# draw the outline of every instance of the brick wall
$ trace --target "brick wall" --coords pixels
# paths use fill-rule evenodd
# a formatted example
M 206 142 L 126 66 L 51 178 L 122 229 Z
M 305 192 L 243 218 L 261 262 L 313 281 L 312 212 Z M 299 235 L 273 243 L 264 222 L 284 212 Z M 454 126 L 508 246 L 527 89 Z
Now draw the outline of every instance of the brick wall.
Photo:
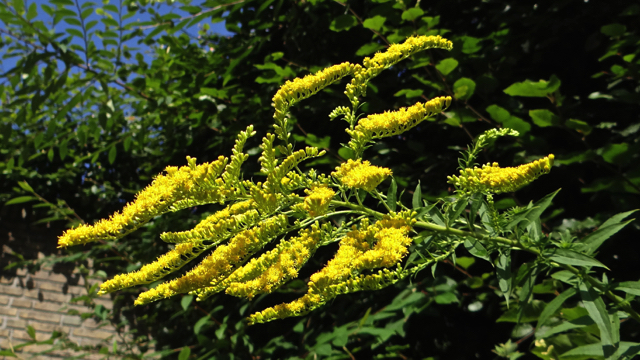
M 69 314 L 69 310 L 82 312 L 94 312 L 91 308 L 69 301 L 74 297 L 87 294 L 84 277 L 80 276 L 76 270 L 70 271 L 66 274 L 54 272 L 52 268 L 43 268 L 31 275 L 25 270 L 18 270 L 12 275 L 3 274 L 0 278 L 0 348 L 5 349 L 31 340 L 26 329 L 28 325 L 36 330 L 36 341 L 48 340 L 54 330 L 67 335 L 68 339 L 81 346 L 92 346 L 97 351 L 103 344 L 111 349 L 112 339 L 121 340 L 111 324 L 90 318 L 84 320 L 78 315 Z M 35 357 L 39 359 L 59 359 L 79 355 L 69 350 L 62 350 Z M 28 355 L 50 349 L 51 345 L 31 345 L 22 349 Z M 109 295 L 95 299 L 95 303 L 111 309 L 113 305 Z M 85 355 L 83 358 L 104 358 L 104 355 Z

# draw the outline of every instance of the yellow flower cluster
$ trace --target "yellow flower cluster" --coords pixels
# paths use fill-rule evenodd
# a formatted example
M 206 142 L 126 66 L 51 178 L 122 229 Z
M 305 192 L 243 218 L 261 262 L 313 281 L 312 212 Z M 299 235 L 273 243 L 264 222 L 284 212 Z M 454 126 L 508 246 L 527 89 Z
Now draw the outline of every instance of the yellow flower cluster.
M 126 205 L 121 212 L 114 213 L 109 219 L 100 220 L 93 225 L 81 225 L 76 228 L 67 230 L 58 240 L 59 247 L 64 247 L 87 243 L 92 241 L 118 239 L 137 229 L 154 217 L 169 211 L 172 204 L 189 196 L 202 184 L 214 182 L 221 174 L 228 160 L 222 156 L 213 162 L 195 166 L 195 158 L 186 157 L 190 165 L 178 168 L 171 166 L 165 169 L 167 175 L 160 175 L 146 188 L 137 195 L 135 201 Z M 229 190 L 222 188 L 213 188 L 210 192 L 221 200 Z
M 346 87 L 345 93 L 354 105 L 358 103 L 358 96 L 366 94 L 367 83 L 382 71 L 416 53 L 431 48 L 439 48 L 447 50 L 452 50 L 452 42 L 439 36 L 418 36 L 408 38 L 401 44 L 393 44 L 383 52 L 377 54 L 372 58 L 366 57 L 363 61 L 364 68 L 358 68 L 355 72 L 353 80 Z
M 333 259 L 321 270 L 310 277 L 308 293 L 302 297 L 289 303 L 280 304 L 251 315 L 248 319 L 250 323 L 266 322 L 275 319 L 304 314 L 317 308 L 338 295 L 367 288 L 376 284 L 383 286 L 390 284 L 381 279 L 364 277 L 360 276 L 360 272 L 382 267 L 386 268 L 398 264 L 403 257 L 408 253 L 408 247 L 412 240 L 407 236 L 414 222 L 413 213 L 401 213 L 388 216 L 372 225 L 365 219 L 361 224 L 361 229 L 354 228 L 341 240 L 339 249 Z M 349 284 L 362 283 L 359 287 L 348 288 Z
M 316 186 L 309 190 L 305 190 L 307 195 L 304 200 L 303 207 L 309 214 L 310 216 L 314 217 L 322 215 L 326 213 L 328 209 L 331 199 L 335 196 L 335 192 L 331 189 L 326 186 Z
M 454 185 L 460 190 L 468 194 L 484 192 L 495 193 L 512 192 L 528 184 L 542 175 L 550 172 L 554 159 L 553 154 L 530 163 L 514 167 L 500 168 L 497 163 L 483 165 L 483 168 L 465 169 L 460 171 L 460 176 L 448 176 L 448 182 Z
M 367 68 L 386 68 L 393 65 L 417 52 L 432 48 L 438 48 L 447 50 L 451 50 L 453 46 L 452 42 L 438 35 L 439 36 L 420 36 L 410 37 L 400 44 L 393 44 L 388 47 L 385 52 L 375 54 L 374 58 L 365 58 L 363 61 L 363 65 Z
M 286 119 L 289 108 L 298 102 L 311 96 L 347 75 L 352 74 L 360 68 L 360 65 L 355 65 L 345 62 L 345 63 L 334 65 L 324 69 L 314 74 L 307 75 L 303 78 L 297 78 L 292 81 L 288 81 L 283 85 L 279 89 L 272 99 L 275 110 L 274 118 L 275 122 L 275 131 L 279 138 L 286 141 L 288 137 L 286 126 Z
M 180 232 L 166 232 L 161 234 L 160 237 L 163 241 L 171 243 L 198 242 L 206 241 L 216 243 L 227 238 L 238 231 L 239 228 L 243 228 L 247 226 L 251 226 L 259 221 L 259 216 L 257 211 L 253 209 L 256 205 L 252 200 L 246 200 L 227 207 L 209 216 L 203 220 L 191 230 Z
M 122 289 L 138 285 L 151 283 L 180 268 L 204 251 L 207 247 L 203 245 L 197 245 L 193 243 L 183 243 L 178 245 L 172 250 L 158 258 L 155 262 L 146 265 L 137 271 L 126 274 L 120 274 L 109 280 L 101 284 L 98 294 L 101 295 Z
M 383 180 L 392 175 L 391 169 L 371 165 L 369 161 L 363 161 L 359 159 L 355 160 L 350 159 L 346 162 L 341 164 L 332 175 L 341 181 L 345 185 L 349 187 L 363 189 L 370 192 L 378 186 Z
M 438 97 L 430 100 L 426 103 L 417 103 L 413 106 L 400 108 L 398 111 L 390 111 L 380 114 L 372 114 L 358 121 L 355 131 L 360 132 L 371 139 L 386 137 L 400 134 L 414 127 L 427 118 L 441 112 L 449 106 L 452 100 L 450 96 Z
M 321 232 L 318 226 L 314 225 L 311 229 L 302 230 L 299 236 L 286 241 L 280 242 L 276 248 L 251 261 L 243 267 L 237 270 L 225 281 L 229 284 L 225 292 L 234 296 L 252 298 L 260 294 L 272 292 L 285 282 L 298 276 L 298 272 L 315 251 L 321 239 Z
M 197 266 L 180 278 L 161 284 L 150 290 L 139 295 L 135 304 L 140 305 L 178 294 L 196 291 L 212 293 L 206 289 L 219 284 L 223 280 L 245 259 L 278 235 L 286 231 L 287 227 L 287 216 L 279 215 L 262 222 L 256 227 L 242 231 L 233 237 L 228 244 L 219 246 Z

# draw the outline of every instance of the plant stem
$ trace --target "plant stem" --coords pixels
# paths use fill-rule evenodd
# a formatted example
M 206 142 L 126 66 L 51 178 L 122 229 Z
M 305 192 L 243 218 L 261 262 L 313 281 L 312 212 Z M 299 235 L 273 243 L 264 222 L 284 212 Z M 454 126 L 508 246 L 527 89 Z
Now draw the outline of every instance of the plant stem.
M 452 228 L 448 228 L 438 225 L 422 221 L 418 221 L 413 226 L 436 232 L 449 234 L 461 237 L 471 237 L 479 240 L 502 244 L 534 254 L 538 256 L 542 255 L 538 249 L 533 248 L 529 248 L 525 246 L 517 240 L 512 240 L 500 237 L 493 237 Z M 578 269 L 570 265 L 562 264 L 554 262 L 549 262 L 552 266 L 561 268 L 570 272 L 583 279 L 599 290 L 610 299 L 618 306 L 626 311 L 632 318 L 640 323 L 640 315 L 622 298 L 616 295 L 605 287 L 601 282 L 589 275 L 583 273 Z

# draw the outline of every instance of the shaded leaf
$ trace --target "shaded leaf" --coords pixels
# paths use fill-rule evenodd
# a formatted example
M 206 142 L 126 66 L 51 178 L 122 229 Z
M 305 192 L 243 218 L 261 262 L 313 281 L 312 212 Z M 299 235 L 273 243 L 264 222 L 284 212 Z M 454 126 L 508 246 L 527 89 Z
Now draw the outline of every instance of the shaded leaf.
M 577 292 L 575 288 L 569 288 L 563 292 L 546 305 L 540 316 L 536 327 L 541 328 L 550 317 L 554 314 L 561 308 L 565 301 L 576 294 Z
M 567 249 L 559 248 L 554 249 L 549 249 L 543 252 L 542 256 L 556 262 L 562 264 L 579 266 L 592 267 L 592 266 L 608 268 L 603 264 L 599 261 L 589 256 Z
M 549 81 L 544 80 L 540 80 L 536 82 L 529 80 L 513 84 L 504 90 L 505 93 L 512 96 L 537 97 L 545 97 L 559 88 L 561 83 L 559 79 L 554 75 L 552 75 Z

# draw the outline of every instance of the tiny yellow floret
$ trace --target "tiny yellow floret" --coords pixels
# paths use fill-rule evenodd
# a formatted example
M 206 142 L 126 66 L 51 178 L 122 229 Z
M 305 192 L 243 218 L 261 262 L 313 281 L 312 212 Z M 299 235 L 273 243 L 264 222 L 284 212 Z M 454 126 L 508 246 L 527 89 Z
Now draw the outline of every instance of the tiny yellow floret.
M 304 190 L 308 195 L 304 198 L 303 208 L 308 212 L 310 216 L 314 217 L 322 215 L 326 213 L 328 209 L 331 199 L 335 196 L 335 192 L 331 189 L 326 186 L 316 186 L 309 190 Z

